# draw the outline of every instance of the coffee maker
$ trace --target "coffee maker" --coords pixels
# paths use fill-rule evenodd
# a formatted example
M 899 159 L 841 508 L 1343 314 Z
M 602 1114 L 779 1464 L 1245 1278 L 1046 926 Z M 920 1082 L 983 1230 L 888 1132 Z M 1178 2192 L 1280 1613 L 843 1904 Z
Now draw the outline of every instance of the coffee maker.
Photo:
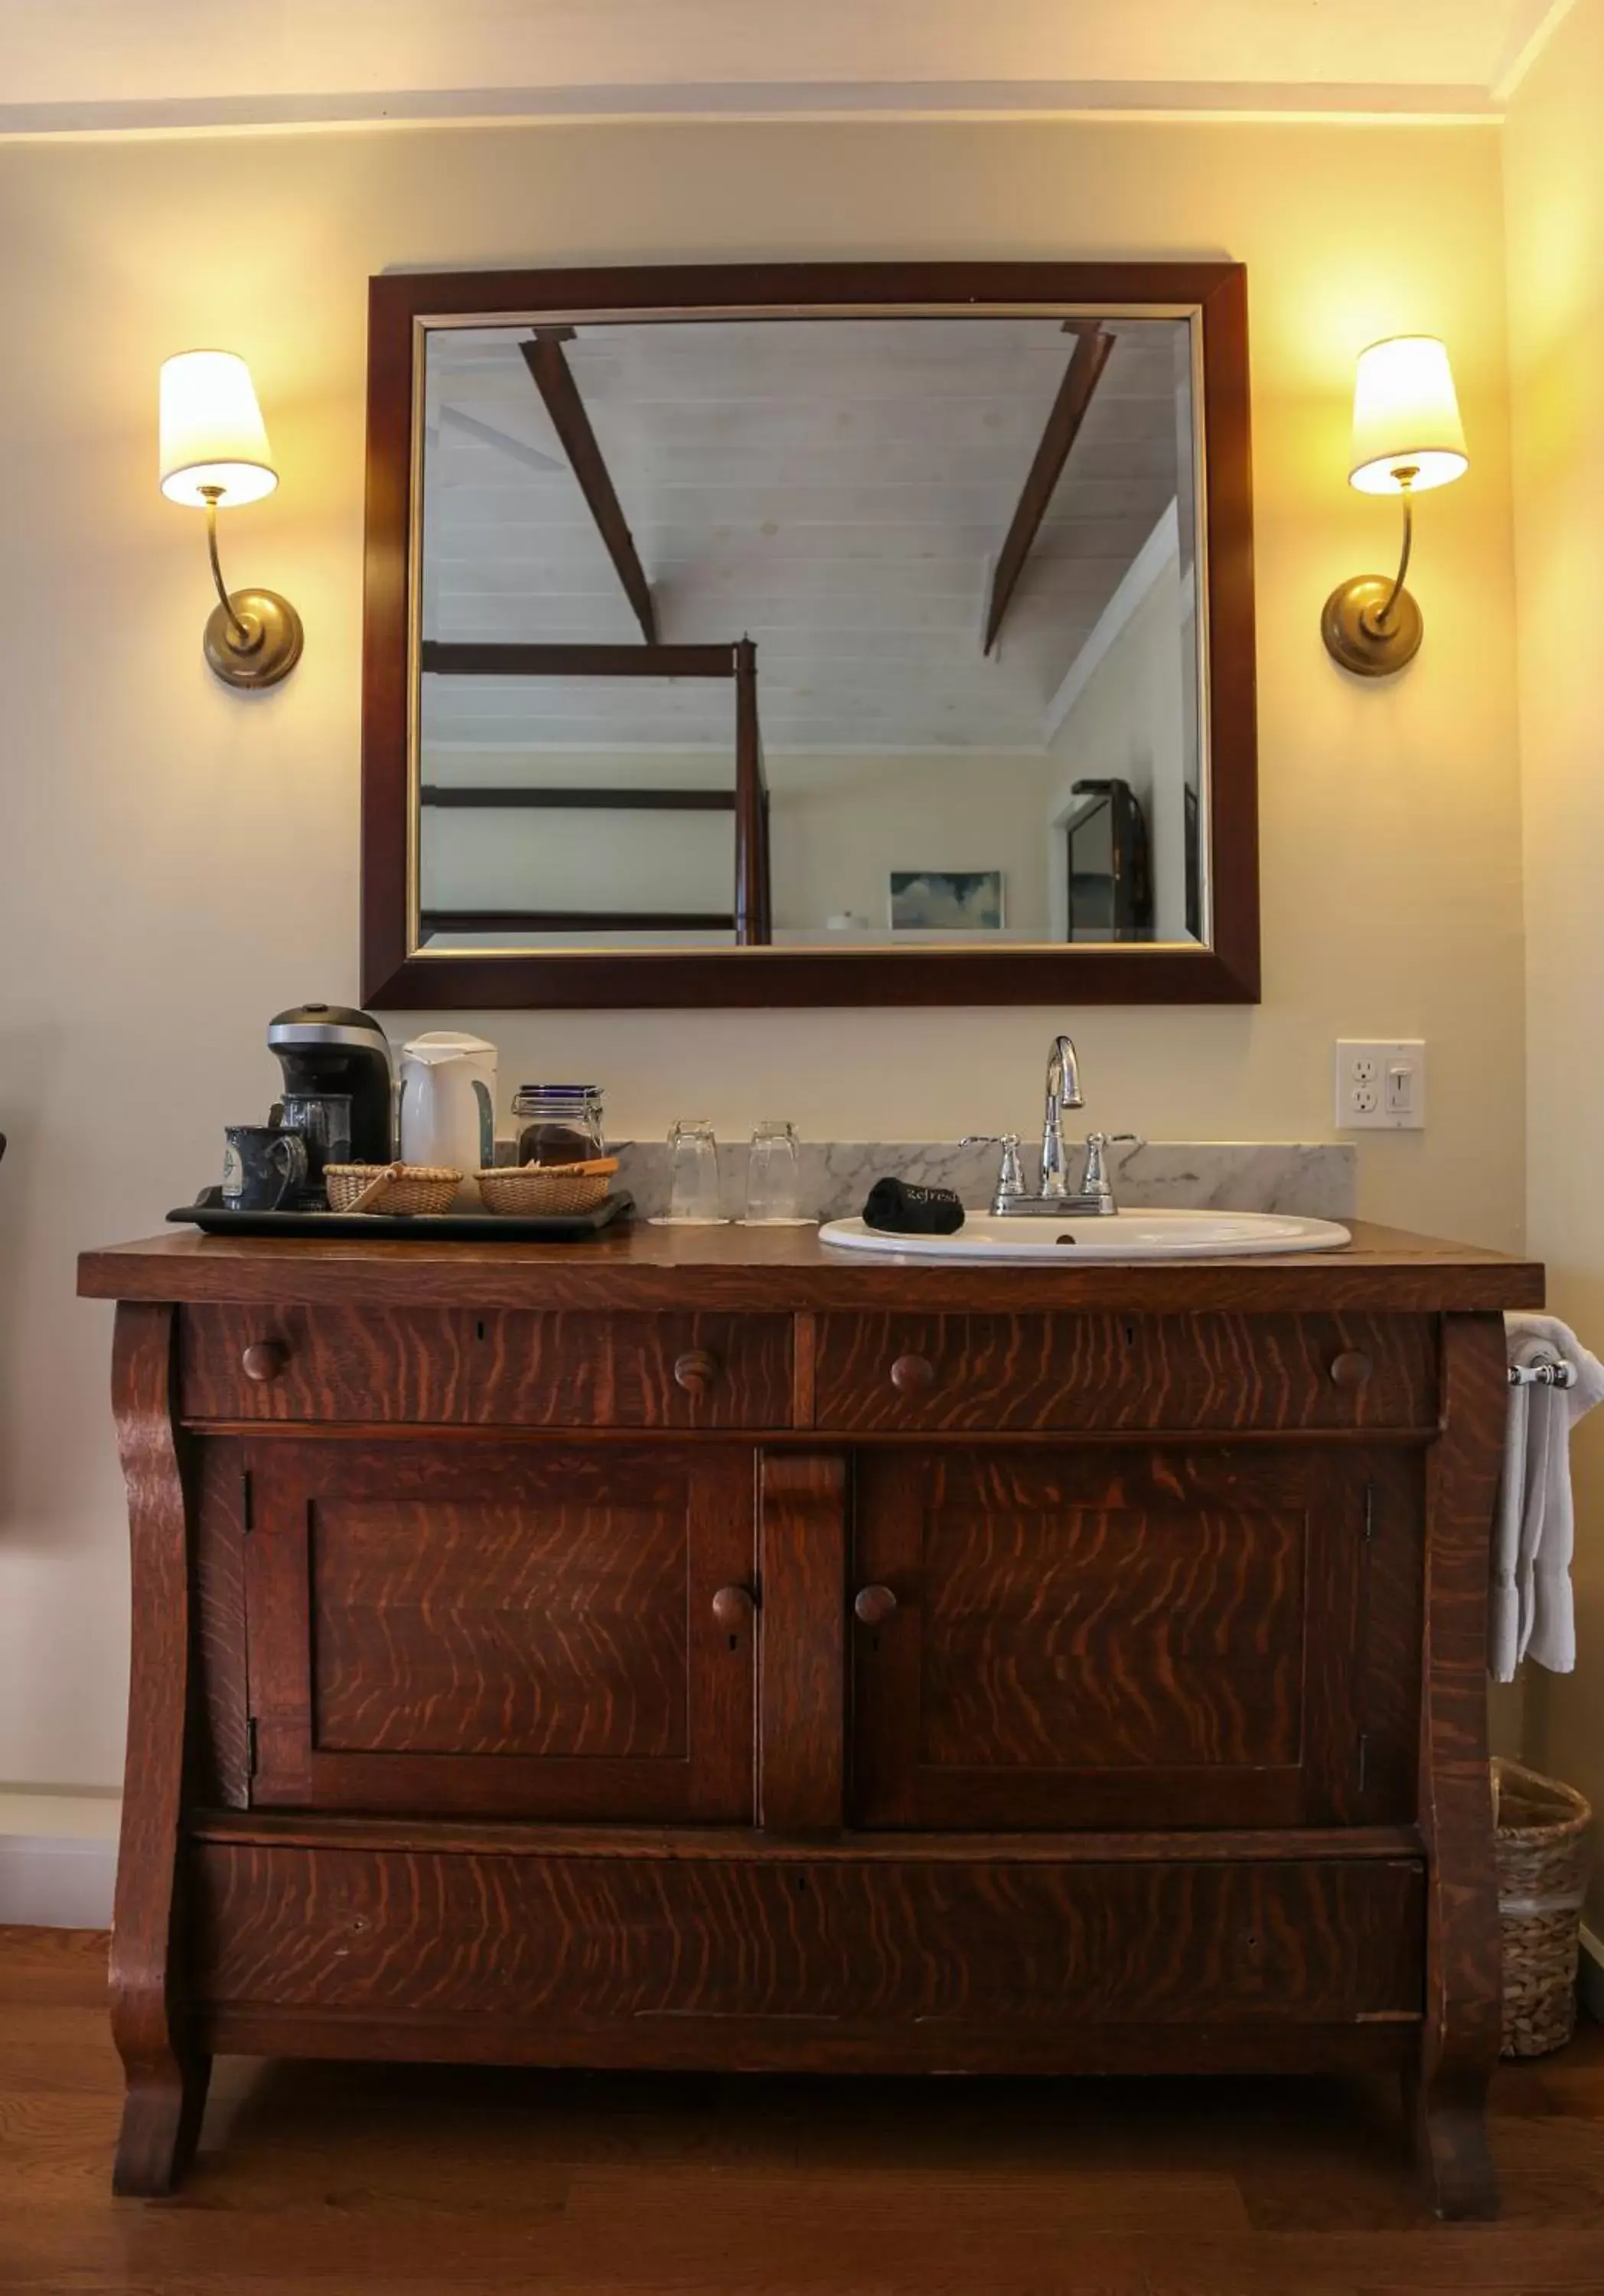
M 378 1021 L 363 1010 L 320 1003 L 307 1003 L 276 1014 L 269 1024 L 266 1042 L 282 1067 L 284 1100 L 349 1094 L 351 1101 L 350 1159 L 359 1162 L 390 1162 L 395 1153 L 394 1089 L 389 1044 Z

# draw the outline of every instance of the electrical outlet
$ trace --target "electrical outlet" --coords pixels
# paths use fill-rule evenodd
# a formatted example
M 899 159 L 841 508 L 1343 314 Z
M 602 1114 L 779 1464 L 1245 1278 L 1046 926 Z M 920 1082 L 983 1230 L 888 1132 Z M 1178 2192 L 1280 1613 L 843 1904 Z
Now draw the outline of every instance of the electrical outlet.
M 1339 1129 L 1367 1128 L 1423 1129 L 1426 1119 L 1426 1046 L 1423 1039 L 1387 1041 L 1338 1040 L 1335 1049 L 1335 1123 Z

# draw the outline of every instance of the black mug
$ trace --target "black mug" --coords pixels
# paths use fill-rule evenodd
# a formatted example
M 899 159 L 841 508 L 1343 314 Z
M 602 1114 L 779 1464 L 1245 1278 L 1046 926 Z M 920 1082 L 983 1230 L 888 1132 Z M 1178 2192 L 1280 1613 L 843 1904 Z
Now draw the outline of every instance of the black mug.
M 233 1126 L 225 1128 L 225 1149 L 222 1195 L 225 1208 L 239 1211 L 274 1211 L 291 1204 L 306 1184 L 308 1172 L 307 1144 L 298 1133 L 269 1126 Z

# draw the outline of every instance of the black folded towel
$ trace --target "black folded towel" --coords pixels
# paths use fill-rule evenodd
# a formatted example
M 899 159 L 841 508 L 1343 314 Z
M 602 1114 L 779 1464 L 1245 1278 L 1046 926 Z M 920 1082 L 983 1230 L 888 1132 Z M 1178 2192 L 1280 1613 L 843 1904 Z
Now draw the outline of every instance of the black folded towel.
M 888 1177 L 874 1183 L 862 1213 L 866 1226 L 884 1233 L 907 1234 L 951 1234 L 963 1226 L 965 1216 L 959 1196 L 949 1189 L 923 1187 Z

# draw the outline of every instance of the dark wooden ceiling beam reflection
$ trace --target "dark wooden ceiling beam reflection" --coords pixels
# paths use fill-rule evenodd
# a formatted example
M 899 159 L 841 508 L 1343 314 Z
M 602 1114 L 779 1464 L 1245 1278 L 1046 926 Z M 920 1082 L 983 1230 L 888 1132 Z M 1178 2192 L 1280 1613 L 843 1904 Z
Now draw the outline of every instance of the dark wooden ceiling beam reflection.
M 1066 322 L 1066 332 L 1076 335 L 1075 348 L 1028 473 L 994 572 L 987 605 L 983 652 L 991 653 L 1037 534 L 1114 346 L 1114 337 L 1096 324 Z
M 580 643 L 536 644 L 423 640 L 419 649 L 421 671 L 449 676 L 606 678 L 613 676 L 734 678 L 737 670 L 733 644 L 627 645 Z
M 561 348 L 576 332 L 572 327 L 542 328 L 518 347 L 540 394 L 648 645 L 657 644 L 657 626 L 651 588 L 589 416 Z

